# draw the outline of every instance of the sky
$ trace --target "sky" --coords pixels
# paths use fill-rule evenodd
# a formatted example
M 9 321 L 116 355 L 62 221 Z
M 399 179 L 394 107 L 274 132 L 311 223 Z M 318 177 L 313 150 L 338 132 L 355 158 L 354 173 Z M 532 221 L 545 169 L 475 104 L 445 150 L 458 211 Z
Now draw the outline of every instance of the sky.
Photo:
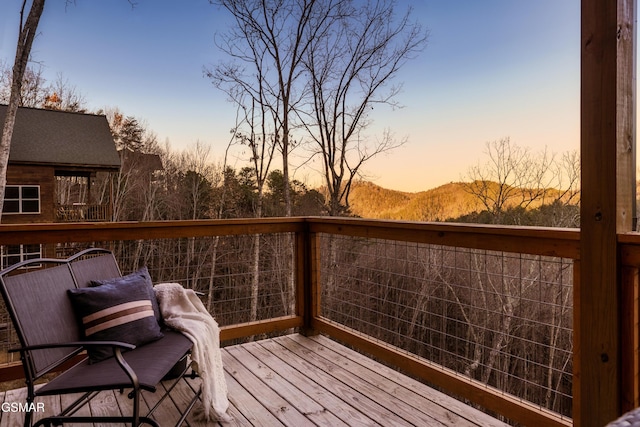
M 430 32 L 425 50 L 405 65 L 394 81 L 404 87 L 396 100 L 403 108 L 376 108 L 368 135 L 376 139 L 387 129 L 398 138 L 406 138 L 407 144 L 368 163 L 364 171 L 365 178 L 383 187 L 408 192 L 423 191 L 446 183 L 464 180 L 470 167 L 484 160 L 486 143 L 508 137 L 512 143 L 537 151 L 546 148 L 556 153 L 579 150 L 580 0 L 398 0 L 399 11 L 414 7 L 411 17 Z M 83 94 L 91 111 L 114 106 L 144 122 L 163 144 L 166 140 L 174 151 L 193 149 L 196 143 L 210 147 L 212 161 L 221 161 L 234 123 L 235 109 L 204 75 L 203 70 L 226 59 L 216 46 L 213 37 L 226 31 L 231 20 L 225 12 L 205 0 L 136 0 L 133 9 L 127 0 L 76 0 L 70 5 L 64 0 L 47 0 L 32 51 L 32 60 L 43 66 L 45 78 L 53 82 L 59 74 Z M 0 5 L 0 60 L 13 64 L 21 0 L 1 0 Z M 296 170 L 294 177 L 312 186 L 320 184 L 313 166 Z M 229 161 L 234 166 L 244 166 L 245 154 L 237 150 Z

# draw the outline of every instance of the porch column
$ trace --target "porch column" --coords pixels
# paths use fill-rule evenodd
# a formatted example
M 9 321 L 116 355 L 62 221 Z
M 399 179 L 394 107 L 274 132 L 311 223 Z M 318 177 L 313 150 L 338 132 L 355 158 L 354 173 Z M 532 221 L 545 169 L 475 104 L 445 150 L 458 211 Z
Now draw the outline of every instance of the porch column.
M 621 414 L 622 389 L 620 320 L 621 300 L 621 269 L 618 264 L 617 234 L 633 230 L 635 211 L 635 28 L 636 0 L 581 0 L 581 171 L 582 175 L 581 222 L 581 245 L 579 271 L 574 300 L 574 419 L 577 426 L 603 426 Z

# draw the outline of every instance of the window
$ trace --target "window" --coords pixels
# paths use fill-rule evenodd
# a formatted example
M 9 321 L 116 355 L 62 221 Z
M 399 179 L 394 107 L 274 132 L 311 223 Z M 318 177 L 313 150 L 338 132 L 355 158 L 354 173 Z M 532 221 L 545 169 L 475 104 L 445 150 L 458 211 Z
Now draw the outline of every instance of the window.
M 4 213 L 23 214 L 40 214 L 40 186 L 23 186 L 7 185 L 5 189 L 5 197 L 3 211 Z
M 37 244 L 32 244 L 28 245 L 10 245 L 2 246 L 1 251 L 1 266 L 3 269 L 19 262 L 26 260 L 40 258 L 42 251 L 41 245 Z M 36 267 L 40 266 L 35 264 L 29 267 Z

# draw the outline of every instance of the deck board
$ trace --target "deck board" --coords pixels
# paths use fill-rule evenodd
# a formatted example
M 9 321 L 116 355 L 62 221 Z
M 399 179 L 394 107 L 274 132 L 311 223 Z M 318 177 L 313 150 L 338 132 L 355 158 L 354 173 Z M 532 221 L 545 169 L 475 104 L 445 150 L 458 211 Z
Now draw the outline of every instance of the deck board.
M 290 381 L 296 384 L 297 390 L 311 400 L 321 408 L 318 412 L 309 411 L 305 414 L 319 425 L 324 425 L 327 419 L 331 420 L 331 426 L 343 426 L 350 425 L 342 420 L 350 420 L 351 425 L 376 425 L 370 419 L 363 414 L 354 410 L 345 412 L 342 400 L 329 391 L 300 372 L 258 343 L 253 343 L 241 347 L 248 351 L 282 378 L 286 378 Z M 331 412 L 325 408 L 334 408 Z
M 446 425 L 455 425 L 504 426 L 505 424 L 482 412 L 474 409 L 462 402 L 453 398 L 399 372 L 375 361 L 330 339 L 320 336 L 300 340 L 295 334 L 291 338 L 296 340 L 318 354 L 327 354 L 321 350 L 324 347 L 351 360 L 401 387 L 394 388 L 394 394 L 400 397 L 405 402 L 420 410 L 427 411 Z
M 307 338 L 300 335 L 290 335 L 277 338 L 225 347 L 222 354 L 229 393 L 231 422 L 223 426 L 404 426 L 505 426 L 507 425 L 489 416 L 378 363 L 323 336 Z M 172 398 L 164 401 L 153 417 L 163 425 L 173 425 L 178 418 L 178 408 L 183 409 L 189 401 L 190 386 L 183 383 L 172 392 Z M 101 392 L 85 411 L 96 415 L 131 411 L 131 402 L 123 392 Z M 0 411 L 0 425 L 9 427 L 22 425 L 22 414 Z M 24 402 L 26 392 L 24 388 L 0 394 L 0 402 Z M 48 415 L 60 408 L 60 397 L 42 398 Z M 157 402 L 158 394 L 143 392 L 142 407 L 147 409 Z M 212 426 L 217 424 L 198 421 L 197 415 L 191 414 L 188 419 L 192 427 Z M 198 387 L 199 379 L 189 381 L 192 387 Z M 76 396 L 65 396 L 63 402 L 71 401 Z

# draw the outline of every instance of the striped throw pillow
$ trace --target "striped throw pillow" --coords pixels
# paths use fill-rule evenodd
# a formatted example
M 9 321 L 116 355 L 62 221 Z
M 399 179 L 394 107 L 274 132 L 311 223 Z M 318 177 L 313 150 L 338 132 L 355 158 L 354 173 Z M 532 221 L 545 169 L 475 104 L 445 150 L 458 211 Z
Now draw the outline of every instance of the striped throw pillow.
M 158 339 L 163 336 L 154 312 L 152 302 L 149 297 L 148 286 L 143 279 L 137 281 L 129 282 L 126 287 L 115 284 L 105 284 L 97 287 L 73 289 L 68 291 L 69 296 L 81 329 L 84 338 L 93 341 L 120 341 L 138 346 Z M 90 362 L 94 363 L 105 359 L 113 355 L 111 347 L 88 348 Z
M 85 334 L 88 338 L 94 334 L 118 326 L 153 315 L 152 306 L 150 300 L 140 300 L 123 303 L 112 307 L 107 308 L 83 317 L 82 321 Z
M 113 284 L 119 286 L 126 286 L 130 283 L 138 282 L 142 280 L 146 283 L 156 318 L 161 325 L 162 323 L 161 315 L 156 298 L 152 280 L 146 266 L 145 266 L 134 272 L 124 276 L 100 280 L 92 280 L 89 284 L 90 287 L 101 286 L 107 284 Z

